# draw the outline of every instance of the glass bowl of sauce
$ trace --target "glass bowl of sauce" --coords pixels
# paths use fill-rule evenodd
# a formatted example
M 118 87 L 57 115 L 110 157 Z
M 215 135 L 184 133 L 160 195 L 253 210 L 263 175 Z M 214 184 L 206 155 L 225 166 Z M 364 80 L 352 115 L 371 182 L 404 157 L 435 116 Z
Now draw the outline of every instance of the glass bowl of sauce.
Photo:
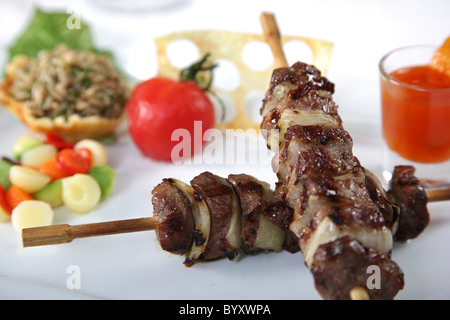
M 391 51 L 382 58 L 379 65 L 380 69 L 381 102 L 382 114 L 382 129 L 385 146 L 383 170 L 383 175 L 386 180 L 390 180 L 390 173 L 395 165 L 409 164 L 416 167 L 416 175 L 423 180 L 436 183 L 450 182 L 450 76 L 431 67 L 430 63 L 438 47 L 434 46 L 423 45 L 404 47 Z

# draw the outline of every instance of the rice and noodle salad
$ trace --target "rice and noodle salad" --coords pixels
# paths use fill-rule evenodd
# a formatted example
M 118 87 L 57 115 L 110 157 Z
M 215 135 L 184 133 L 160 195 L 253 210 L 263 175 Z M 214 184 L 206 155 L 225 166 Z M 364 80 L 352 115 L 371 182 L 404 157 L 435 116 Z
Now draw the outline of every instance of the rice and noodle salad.
M 11 63 L 14 80 L 10 88 L 10 93 L 15 100 L 20 101 L 23 105 L 31 110 L 34 116 L 54 118 L 61 115 L 68 116 L 75 113 L 81 116 L 89 116 L 96 115 L 107 118 L 117 118 L 122 114 L 127 96 L 127 88 L 121 79 L 110 58 L 106 56 L 86 51 L 79 51 L 71 50 L 61 44 L 51 51 L 41 51 L 36 60 L 21 56 L 16 57 Z M 17 59 L 17 65 L 13 62 Z
M 125 115 L 125 105 L 129 96 L 130 88 L 116 69 L 113 62 L 108 56 L 88 51 L 72 50 L 62 44 L 57 46 L 52 50 L 43 50 L 39 52 L 36 58 L 30 58 L 24 55 L 16 55 L 6 67 L 6 78 L 0 89 L 0 102 L 34 130 L 45 133 L 52 132 L 70 140 L 76 140 L 86 137 L 97 138 L 111 133 L 123 119 Z

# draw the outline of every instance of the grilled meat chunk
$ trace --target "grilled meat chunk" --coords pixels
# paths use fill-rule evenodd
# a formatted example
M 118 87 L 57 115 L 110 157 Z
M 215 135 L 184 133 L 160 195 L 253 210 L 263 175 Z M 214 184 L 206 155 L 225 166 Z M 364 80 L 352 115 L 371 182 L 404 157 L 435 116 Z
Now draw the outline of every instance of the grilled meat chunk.
M 192 214 L 192 210 L 188 199 L 183 192 L 176 187 L 174 179 L 164 179 L 163 182 L 156 186 L 152 192 L 152 200 L 154 211 L 154 215 L 158 217 L 158 227 L 156 231 L 157 237 L 163 250 L 176 254 L 185 254 L 191 246 L 193 240 L 194 218 Z
M 225 179 L 208 172 L 204 172 L 191 180 L 191 184 L 206 202 L 208 206 L 211 216 L 211 224 L 210 237 L 205 250 L 202 255 L 202 259 L 209 260 L 226 256 L 231 260 L 235 258 L 239 251 L 242 243 L 241 234 L 241 229 L 240 208 L 237 196 L 232 187 Z
M 210 213 L 206 203 L 193 187 L 177 179 L 171 179 L 176 187 L 183 193 L 190 203 L 194 220 L 194 229 L 192 230 L 193 238 L 192 246 L 186 254 L 186 259 L 184 263 L 188 267 L 193 265 L 193 264 L 201 255 L 204 251 L 208 242 L 210 233 Z
M 349 292 L 356 286 L 360 286 L 366 289 L 371 300 L 378 300 L 393 299 L 396 295 L 404 286 L 404 274 L 395 262 L 394 262 L 386 255 L 380 253 L 374 249 L 368 248 L 350 237 L 346 236 L 324 244 L 318 247 L 315 253 L 311 270 L 314 277 L 315 286 L 322 298 L 329 300 L 350 300 Z M 372 274 L 379 271 L 380 279 L 368 279 Z
M 396 206 L 392 201 L 392 197 L 389 196 L 387 192 L 384 188 L 381 183 L 373 173 L 366 169 L 365 182 L 367 189 L 372 200 L 382 213 L 387 227 L 391 229 L 394 235 L 396 234 L 398 225 L 399 217 L 401 212 L 400 207 Z
M 289 227 L 292 221 L 294 210 L 290 207 L 283 201 L 278 201 L 274 199 L 263 211 L 261 214 L 268 218 L 270 222 L 278 226 L 284 231 L 285 235 L 285 240 L 283 246 L 284 250 L 293 253 L 300 251 L 298 240 L 299 240 L 297 236 L 291 231 Z
M 398 228 L 394 238 L 398 241 L 405 241 L 416 238 L 429 224 L 430 218 L 427 206 L 428 199 L 426 194 L 418 179 L 414 175 L 415 169 L 411 166 L 397 166 L 394 169 L 388 192 L 388 194 L 396 206 L 400 207 L 402 213 L 399 219 Z
M 285 237 L 283 230 L 275 224 L 271 223 L 268 218 L 261 214 L 268 204 L 273 198 L 273 193 L 268 183 L 260 181 L 254 177 L 244 174 L 232 174 L 228 176 L 228 180 L 232 185 L 238 194 L 242 211 L 242 234 L 243 243 L 242 250 L 248 254 L 253 254 L 265 251 L 273 251 L 277 252 L 282 250 Z

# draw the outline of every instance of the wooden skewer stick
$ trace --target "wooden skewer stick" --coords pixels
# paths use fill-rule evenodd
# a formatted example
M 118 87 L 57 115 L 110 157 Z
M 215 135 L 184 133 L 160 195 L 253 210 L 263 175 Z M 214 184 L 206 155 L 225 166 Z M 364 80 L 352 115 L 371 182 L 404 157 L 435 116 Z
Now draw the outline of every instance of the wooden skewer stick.
M 281 38 L 279 30 L 274 15 L 270 13 L 263 12 L 260 17 L 260 20 L 266 40 L 270 47 L 273 54 L 274 59 L 275 63 L 275 68 L 286 67 L 288 66 L 287 60 L 284 53 L 281 42 Z
M 352 288 L 349 294 L 351 300 L 370 300 L 369 294 L 365 288 L 361 286 L 356 286 Z
M 428 202 L 445 201 L 450 200 L 450 185 L 445 185 L 444 187 L 430 188 L 425 188 L 425 192 L 428 198 Z
M 27 247 L 59 244 L 68 243 L 77 238 L 82 238 L 107 235 L 145 231 L 155 230 L 158 225 L 158 217 L 151 217 L 147 218 L 143 218 L 96 223 L 77 225 L 73 226 L 66 224 L 29 228 L 22 229 L 22 239 L 23 247 Z

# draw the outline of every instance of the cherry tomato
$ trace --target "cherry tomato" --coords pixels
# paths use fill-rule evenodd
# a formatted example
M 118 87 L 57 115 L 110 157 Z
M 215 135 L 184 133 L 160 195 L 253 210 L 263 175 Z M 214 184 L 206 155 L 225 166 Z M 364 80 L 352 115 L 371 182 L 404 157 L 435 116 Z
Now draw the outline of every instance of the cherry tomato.
M 56 165 L 59 170 L 66 176 L 71 176 L 77 173 L 88 173 L 91 167 L 91 154 L 89 150 L 83 148 L 75 150 L 66 148 L 59 151 L 56 156 Z
M 57 135 L 49 133 L 46 135 L 45 143 L 54 145 L 55 147 L 59 149 L 68 148 L 74 148 L 72 147 L 76 144 L 64 141 L 62 138 Z
M 0 183 L 0 210 L 1 210 L 0 214 L 3 213 L 10 215 L 11 213 L 11 208 L 8 203 L 6 197 L 6 192 L 2 185 Z
M 203 136 L 205 131 L 213 127 L 215 119 L 213 104 L 203 90 L 193 81 L 176 81 L 161 77 L 156 77 L 138 84 L 133 91 L 126 107 L 129 131 L 135 143 L 144 155 L 157 160 L 168 161 L 172 160 L 171 154 L 173 149 L 180 141 L 172 141 L 172 133 L 177 129 L 186 129 L 190 135 L 190 155 L 194 155 L 204 145 Z M 198 120 L 201 124 L 201 141 L 194 141 L 194 138 L 198 138 L 199 134 L 194 137 L 194 124 Z

